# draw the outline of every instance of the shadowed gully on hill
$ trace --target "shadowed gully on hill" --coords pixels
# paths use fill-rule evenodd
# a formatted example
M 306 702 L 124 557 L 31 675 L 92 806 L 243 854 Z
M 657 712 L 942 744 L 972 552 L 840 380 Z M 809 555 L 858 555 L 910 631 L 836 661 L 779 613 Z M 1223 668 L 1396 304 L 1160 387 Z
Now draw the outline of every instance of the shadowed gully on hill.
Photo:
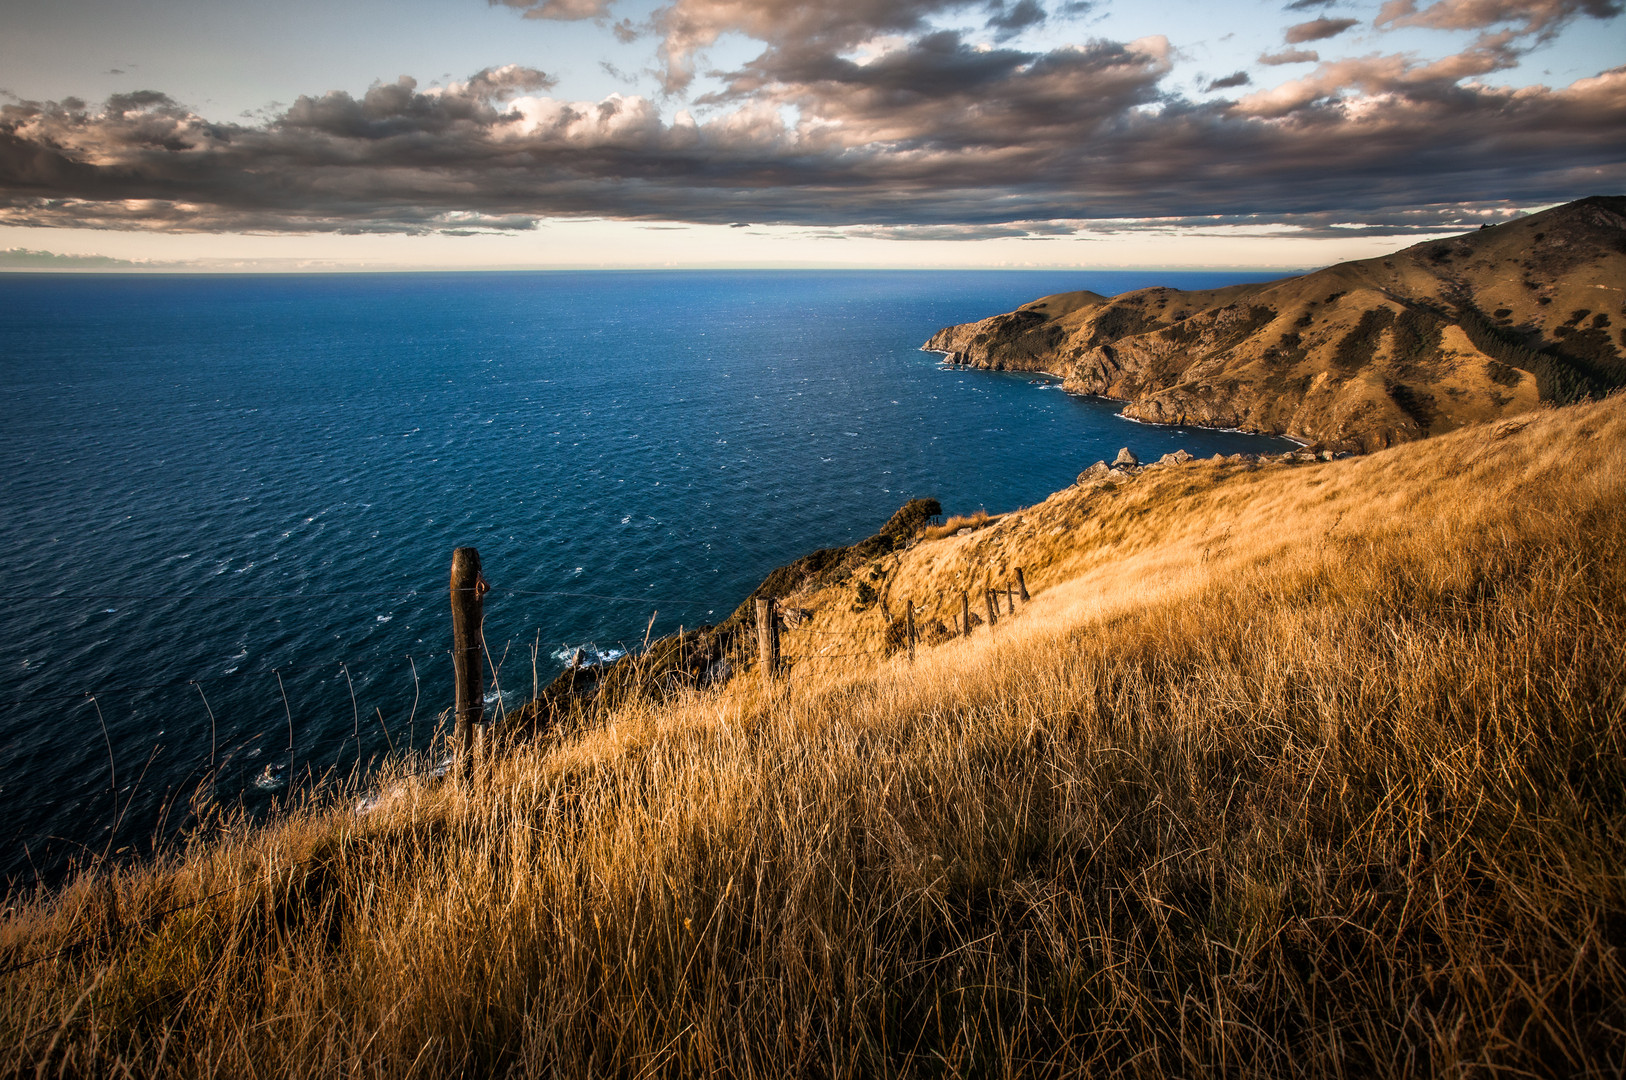
M 708 686 L 618 702 L 503 750 L 465 786 L 426 775 L 408 758 L 361 803 L 331 794 L 264 828 L 225 821 L 164 862 L 95 873 L 11 909 L 0 933 L 0 1071 L 28 1075 L 353 1076 L 1458 1075 L 1612 1075 L 1626 1053 L 1626 803 L 1626 399 L 1617 395 L 1331 462 L 1189 461 L 1079 484 L 1019 513 L 872 553 L 790 597 L 831 640 L 874 642 L 884 619 L 858 586 L 921 601 L 1024 565 L 1034 598 L 1009 618 L 907 655 L 787 649 L 788 672 L 770 681 L 750 665 Z

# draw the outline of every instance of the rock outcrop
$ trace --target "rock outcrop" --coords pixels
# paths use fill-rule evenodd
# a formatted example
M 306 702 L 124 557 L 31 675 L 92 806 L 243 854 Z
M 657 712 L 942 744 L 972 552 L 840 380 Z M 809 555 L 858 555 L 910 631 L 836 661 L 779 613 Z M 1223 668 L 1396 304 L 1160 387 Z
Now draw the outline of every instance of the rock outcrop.
M 1322 449 L 1367 451 L 1558 402 L 1600 396 L 1626 381 L 1626 197 L 1594 197 L 1449 239 L 1424 242 L 1386 257 L 1341 264 L 1295 278 L 1202 291 L 1149 288 L 1109 298 L 1085 291 L 1042 298 L 1009 313 L 941 330 L 923 346 L 961 364 L 997 370 L 1043 371 L 1060 376 L 1069 390 L 1125 399 L 1124 415 L 1148 422 L 1231 428 L 1292 437 Z

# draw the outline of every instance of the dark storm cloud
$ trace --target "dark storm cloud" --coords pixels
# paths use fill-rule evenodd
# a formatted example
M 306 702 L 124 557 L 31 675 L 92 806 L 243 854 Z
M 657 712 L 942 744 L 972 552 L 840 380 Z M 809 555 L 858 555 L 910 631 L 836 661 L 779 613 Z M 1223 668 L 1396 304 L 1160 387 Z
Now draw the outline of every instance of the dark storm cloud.
M 1496 68 L 1554 18 L 1524 5 L 1517 24 L 1442 60 L 1376 55 L 1323 63 L 1305 77 L 1229 100 L 1193 101 L 1165 88 L 1174 53 L 1162 38 L 1034 50 L 986 44 L 925 27 L 926 14 L 962 6 L 980 13 L 1017 10 L 934 0 L 847 0 L 820 7 L 763 1 L 677 0 L 662 19 L 686 18 L 695 43 L 731 18 L 748 21 L 777 6 L 776 23 L 752 24 L 766 48 L 695 103 L 702 117 L 667 119 L 650 100 L 617 95 L 591 103 L 552 99 L 548 75 L 521 66 L 482 71 L 462 84 L 422 89 L 411 78 L 378 83 L 359 97 L 340 92 L 305 97 L 259 120 L 220 124 L 158 92 L 119 94 L 102 103 L 16 101 L 0 107 L 0 224 L 192 231 L 483 232 L 529 229 L 541 218 L 580 216 L 689 223 L 795 225 L 895 238 L 1048 237 L 1127 217 L 1352 235 L 1349 228 L 1426 232 L 1481 205 L 1531 204 L 1622 188 L 1626 173 L 1626 68 L 1557 89 L 1492 87 L 1464 79 Z M 1393 12 L 1392 19 L 1466 19 L 1439 5 Z M 852 45 L 872 41 L 881 27 L 898 46 L 855 60 Z
M 1358 20 L 1350 18 L 1336 19 L 1323 17 L 1288 27 L 1284 33 L 1284 40 L 1290 44 L 1300 44 L 1335 37 L 1357 24 Z
M 660 56 L 665 69 L 665 80 L 668 90 L 682 89 L 692 80 L 695 54 L 714 43 L 723 32 L 737 32 L 766 44 L 765 58 L 777 55 L 792 57 L 842 52 L 879 35 L 915 33 L 924 30 L 931 18 L 973 7 L 991 7 L 996 14 L 1005 8 L 1002 2 L 985 5 L 979 0 L 824 0 L 815 4 L 802 0 L 675 0 L 654 15 L 651 28 L 661 37 Z
M 1234 88 L 1250 84 L 1252 80 L 1247 71 L 1237 71 L 1231 75 L 1211 81 L 1206 85 L 1205 90 L 1211 92 L 1217 90 Z
M 1003 3 L 996 4 L 987 24 L 987 28 L 996 32 L 996 36 L 1003 40 L 1032 27 L 1043 24 L 1047 18 L 1047 14 L 1036 0 L 1020 0 L 1007 6 Z

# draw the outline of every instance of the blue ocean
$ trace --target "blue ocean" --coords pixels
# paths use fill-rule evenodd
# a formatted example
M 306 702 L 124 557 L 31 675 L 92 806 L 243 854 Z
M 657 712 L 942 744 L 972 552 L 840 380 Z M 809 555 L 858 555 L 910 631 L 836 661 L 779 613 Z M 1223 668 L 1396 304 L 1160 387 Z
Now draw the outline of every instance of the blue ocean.
M 1025 506 L 1068 484 L 1082 467 L 1127 445 L 1144 458 L 1182 447 L 1201 455 L 1286 445 L 1237 433 L 1153 428 L 1119 419 L 1114 403 L 1068 395 L 1041 377 L 948 369 L 918 346 L 939 327 L 1007 310 L 1037 296 L 1084 287 L 1108 294 L 1152 284 L 1205 288 L 1269 275 L 1122 272 L 647 272 L 242 276 L 0 276 L 0 871 L 10 888 L 25 887 L 106 854 L 134 857 L 186 826 L 200 797 L 258 813 L 314 777 L 350 774 L 389 752 L 426 746 L 452 697 L 447 579 L 454 547 L 478 547 L 489 583 L 485 635 L 511 703 L 546 682 L 577 647 L 608 658 L 654 635 L 723 619 L 771 569 L 813 549 L 868 537 L 909 497 L 936 496 L 948 513 Z

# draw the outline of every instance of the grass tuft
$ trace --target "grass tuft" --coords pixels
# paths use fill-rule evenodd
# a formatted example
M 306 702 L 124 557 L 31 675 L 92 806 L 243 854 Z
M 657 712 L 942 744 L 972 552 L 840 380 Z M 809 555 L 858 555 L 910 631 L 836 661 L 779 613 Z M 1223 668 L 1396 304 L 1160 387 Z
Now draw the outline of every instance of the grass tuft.
M 969 515 L 955 515 L 948 518 L 943 524 L 930 527 L 922 531 L 921 538 L 925 540 L 941 539 L 953 535 L 963 529 L 979 529 L 995 519 L 984 510 L 979 510 Z

